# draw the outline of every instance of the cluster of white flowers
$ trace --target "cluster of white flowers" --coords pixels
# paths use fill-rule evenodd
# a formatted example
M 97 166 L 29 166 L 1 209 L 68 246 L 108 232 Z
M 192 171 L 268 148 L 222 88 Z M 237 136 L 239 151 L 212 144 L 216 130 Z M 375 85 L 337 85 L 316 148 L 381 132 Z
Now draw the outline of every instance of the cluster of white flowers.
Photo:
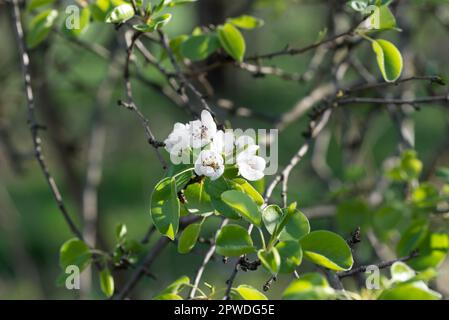
M 210 177 L 211 180 L 215 180 L 223 174 L 225 169 L 225 159 L 232 158 L 235 154 L 236 164 L 240 175 L 248 180 L 253 181 L 261 179 L 264 175 L 266 164 L 265 159 L 257 155 L 259 147 L 250 136 L 243 135 L 239 137 L 235 137 L 233 132 L 227 131 L 217 130 L 217 126 L 208 110 L 203 110 L 201 114 L 201 120 L 192 121 L 187 124 L 175 123 L 173 130 L 165 141 L 165 148 L 171 155 L 180 156 L 187 154 L 196 149 L 197 150 L 201 149 L 194 163 L 195 174 Z

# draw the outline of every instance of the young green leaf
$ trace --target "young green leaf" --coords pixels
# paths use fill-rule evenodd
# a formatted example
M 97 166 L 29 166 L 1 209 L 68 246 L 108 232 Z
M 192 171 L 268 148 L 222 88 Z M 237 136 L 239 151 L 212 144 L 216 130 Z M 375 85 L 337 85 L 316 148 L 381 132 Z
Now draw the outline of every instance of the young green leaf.
M 194 247 L 198 239 L 201 228 L 201 224 L 197 223 L 193 224 L 191 224 L 185 228 L 183 232 L 181 234 L 178 241 L 178 252 L 182 254 L 185 254 L 191 251 Z
M 30 49 L 35 47 L 46 39 L 52 27 L 58 16 L 58 10 L 48 10 L 42 12 L 32 19 L 26 39 L 27 45 Z
M 306 216 L 299 210 L 295 209 L 293 213 L 290 217 L 282 230 L 280 230 L 279 239 L 282 240 L 292 240 L 297 241 L 299 240 L 310 232 L 310 225 L 308 220 Z M 284 209 L 284 214 L 287 214 L 287 209 Z
M 160 233 L 165 235 L 174 241 L 174 239 L 179 227 L 180 205 L 177 195 L 176 184 L 175 178 L 166 177 L 159 182 L 155 187 L 152 194 L 150 202 L 150 211 L 154 224 Z
M 125 240 L 127 233 L 127 229 L 126 225 L 121 223 L 116 226 L 116 230 L 115 235 L 116 233 L 116 239 L 118 242 L 122 242 Z
M 305 257 L 309 260 L 316 264 L 335 271 L 345 271 L 351 269 L 353 262 L 351 250 L 345 240 L 338 235 L 332 232 L 322 230 L 324 231 L 315 231 L 303 237 L 300 242 Z
M 422 282 L 416 282 L 414 283 L 406 283 L 397 285 L 392 288 L 384 290 L 381 294 L 378 299 L 381 300 L 437 300 L 441 299 L 441 294 L 430 289 Z
M 371 26 L 375 29 L 381 30 L 386 29 L 391 29 L 396 27 L 396 20 L 393 14 L 389 8 L 388 6 L 384 5 L 375 8 L 374 13 L 370 16 L 370 20 Z
M 102 292 L 109 298 L 110 297 L 114 294 L 114 280 L 109 269 L 105 268 L 107 269 L 103 269 L 100 273 L 100 284 Z
M 383 77 L 386 82 L 393 82 L 397 80 L 400 76 L 402 71 L 403 65 L 403 61 L 402 56 L 399 50 L 390 42 L 386 40 L 379 39 L 377 40 L 372 40 L 372 48 L 376 55 L 378 65 Z
M 180 53 L 185 57 L 193 61 L 198 61 L 206 59 L 208 57 L 219 48 L 220 44 L 217 35 L 212 33 L 193 36 L 190 37 L 181 44 L 180 49 Z
M 60 249 L 59 264 L 63 271 L 70 265 L 77 265 L 81 272 L 89 265 L 92 259 L 92 254 L 90 251 L 88 246 L 82 241 L 77 238 L 72 238 L 63 244 Z
M 258 28 L 264 25 L 264 21 L 261 19 L 248 15 L 240 15 L 242 16 L 227 19 L 227 23 L 228 22 L 239 28 L 246 29 L 251 29 Z
M 401 257 L 408 255 L 419 246 L 426 236 L 428 231 L 428 226 L 427 221 L 423 219 L 419 219 L 411 224 L 409 228 L 403 233 L 401 238 L 396 248 L 397 254 Z
M 261 213 L 258 207 L 252 199 L 246 194 L 240 191 L 234 190 L 229 190 L 222 193 L 221 198 L 224 202 L 236 211 L 245 219 L 256 226 L 260 226 L 262 218 L 261 217 Z
M 125 3 L 124 3 L 111 10 L 106 18 L 105 22 L 108 23 L 121 23 L 125 22 L 133 17 L 135 14 L 134 10 L 131 4 Z
M 241 299 L 246 300 L 268 300 L 268 298 L 262 293 L 256 289 L 251 286 L 247 285 L 241 285 L 236 288 L 233 289 L 239 296 Z
M 414 270 L 421 271 L 431 267 L 434 268 L 439 266 L 444 260 L 449 250 L 449 236 L 445 233 L 428 233 L 425 239 L 421 243 L 418 247 L 419 256 L 407 262 Z
M 246 180 L 242 178 L 236 178 L 232 180 L 232 181 L 237 190 L 243 191 L 245 193 L 252 198 L 257 205 L 260 206 L 264 204 L 264 200 L 263 198 L 257 190 Z
M 221 194 L 226 191 L 230 189 L 230 185 L 224 177 L 221 177 L 214 181 L 207 179 L 205 183 L 205 188 L 206 192 L 210 195 L 211 199 L 211 203 L 215 210 L 220 214 L 224 216 L 229 219 L 237 220 L 241 219 L 240 215 L 231 207 L 224 202 L 221 198 Z
M 262 218 L 265 226 L 267 230 L 272 235 L 275 231 L 277 226 L 280 222 L 283 214 L 282 210 L 279 206 L 275 205 L 269 205 L 263 209 L 262 214 Z
M 184 287 L 190 284 L 190 278 L 186 276 L 182 276 L 176 280 L 168 286 L 152 299 L 159 300 L 182 300 L 182 298 L 178 295 L 182 290 Z
M 191 184 L 184 190 L 184 195 L 187 201 L 186 201 L 185 205 L 189 212 L 195 214 L 201 215 L 211 213 L 214 209 L 211 203 L 211 199 L 209 195 L 205 189 L 205 184 L 204 180 L 197 183 Z
M 281 259 L 279 254 L 276 248 L 274 247 L 269 250 L 265 250 L 263 249 L 258 251 L 257 255 L 262 265 L 270 272 L 274 275 L 276 275 L 279 271 L 281 263 Z
M 281 259 L 281 264 L 279 272 L 282 273 L 291 273 L 301 264 L 303 255 L 302 250 L 300 244 L 296 241 L 281 241 L 276 244 L 275 248 L 277 249 Z
M 309 273 L 303 274 L 300 278 L 294 281 L 287 287 L 282 296 L 282 299 L 289 300 L 322 300 L 331 299 L 335 298 L 335 292 L 329 285 L 327 281 L 321 274 L 317 273 Z
M 216 239 L 216 252 L 221 255 L 226 256 L 239 256 L 245 254 L 251 253 L 255 251 L 252 240 L 247 230 L 242 227 L 238 225 L 227 225 L 222 228 L 219 232 Z
M 399 261 L 397 262 L 396 262 L 392 265 L 390 270 L 392 278 L 391 277 L 392 282 L 403 282 L 407 281 L 411 279 L 416 275 L 415 271 L 405 264 L 405 263 Z
M 230 23 L 226 23 L 225 25 L 218 27 L 218 34 L 221 45 L 228 54 L 233 58 L 238 61 L 242 61 L 245 53 L 246 47 L 245 41 L 242 35 L 239 30 Z

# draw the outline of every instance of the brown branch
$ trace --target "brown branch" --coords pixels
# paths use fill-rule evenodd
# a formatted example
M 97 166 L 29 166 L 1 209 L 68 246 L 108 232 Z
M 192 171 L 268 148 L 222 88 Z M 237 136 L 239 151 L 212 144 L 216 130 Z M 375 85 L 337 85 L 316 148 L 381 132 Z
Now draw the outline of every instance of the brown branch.
M 381 262 L 373 265 L 376 266 L 380 269 L 386 268 L 391 266 L 396 262 L 405 262 L 410 260 L 418 256 L 419 255 L 418 251 L 414 251 L 409 255 L 401 258 L 388 261 Z M 353 269 L 348 271 L 342 272 L 337 273 L 337 274 L 340 279 L 346 277 L 354 275 L 358 273 L 362 273 L 366 271 L 368 267 L 372 266 L 370 265 L 365 265 Z

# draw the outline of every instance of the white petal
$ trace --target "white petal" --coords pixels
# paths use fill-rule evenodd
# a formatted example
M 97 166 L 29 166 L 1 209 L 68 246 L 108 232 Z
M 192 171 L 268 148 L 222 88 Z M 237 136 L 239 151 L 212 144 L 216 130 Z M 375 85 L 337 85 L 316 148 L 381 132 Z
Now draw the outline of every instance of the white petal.
M 201 121 L 203 126 L 207 128 L 207 136 L 206 140 L 210 140 L 209 141 L 213 139 L 217 132 L 217 127 L 215 122 L 212 116 L 207 110 L 203 110 L 201 114 Z
M 255 145 L 255 142 L 253 138 L 247 135 L 242 135 L 236 139 L 235 144 L 239 149 L 243 149 L 246 145 L 247 146 Z
M 243 176 L 246 179 L 250 181 L 253 181 L 260 180 L 264 175 L 263 171 L 259 171 L 255 170 L 250 166 L 246 164 L 239 166 L 239 174 Z

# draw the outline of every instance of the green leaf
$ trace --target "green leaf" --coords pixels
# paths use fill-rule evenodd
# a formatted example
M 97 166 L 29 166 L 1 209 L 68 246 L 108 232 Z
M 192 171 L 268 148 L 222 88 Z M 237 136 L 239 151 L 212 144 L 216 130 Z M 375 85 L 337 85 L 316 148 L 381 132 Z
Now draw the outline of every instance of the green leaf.
M 257 190 L 246 180 L 242 178 L 237 178 L 232 180 L 236 189 L 245 193 L 252 198 L 257 205 L 260 206 L 264 204 L 264 200 L 263 198 Z
M 302 250 L 300 244 L 296 241 L 281 241 L 276 244 L 276 249 L 277 249 L 281 259 L 281 264 L 279 272 L 282 273 L 291 273 L 301 264 L 303 255 Z
M 174 300 L 172 299 L 182 300 L 182 298 L 178 299 L 174 296 L 179 294 L 185 286 L 190 284 L 190 278 L 186 276 L 182 276 L 176 280 L 168 286 L 157 295 L 153 298 L 156 300 Z
M 370 21 L 373 28 L 379 30 L 388 29 L 392 29 L 396 27 L 396 20 L 393 14 L 389 8 L 388 6 L 384 5 L 375 8 L 374 12 L 370 17 Z
M 211 203 L 211 199 L 205 189 L 205 184 L 204 180 L 197 183 L 191 184 L 184 190 L 184 195 L 187 201 L 185 204 L 186 207 L 191 213 L 201 215 L 210 213 L 214 211 L 214 209 Z
M 238 225 L 227 225 L 222 228 L 219 232 L 216 239 L 216 252 L 221 255 L 226 256 L 239 256 L 245 254 L 251 253 L 255 251 L 252 240 L 247 230 L 242 227 Z
M 154 300 L 183 300 L 183 299 L 180 295 L 171 293 L 169 293 L 165 294 L 159 295 L 154 298 Z
M 118 242 L 122 242 L 125 240 L 127 233 L 127 229 L 126 225 L 121 223 L 116 226 L 116 232 L 115 230 L 116 239 Z
M 225 23 L 227 24 L 218 27 L 218 34 L 221 45 L 228 54 L 233 58 L 238 61 L 242 61 L 245 53 L 246 47 L 245 41 L 242 35 L 239 30 L 229 23 Z
M 58 16 L 58 10 L 48 10 L 43 12 L 42 12 L 32 19 L 28 31 L 26 39 L 27 45 L 30 48 L 34 48 L 39 44 L 46 39 L 52 27 Z
M 445 233 L 428 233 L 425 239 L 421 243 L 418 247 L 419 256 L 407 262 L 414 269 L 418 271 L 424 270 L 430 267 L 438 267 L 444 260 L 449 250 L 449 236 Z
M 335 298 L 335 292 L 329 285 L 327 281 L 321 274 L 317 273 L 306 273 L 298 279 L 294 281 L 287 287 L 282 296 L 282 299 L 289 300 L 322 300 L 331 299 Z
M 239 295 L 241 299 L 246 300 L 268 300 L 268 298 L 262 293 L 256 289 L 251 286 L 247 285 L 241 285 L 233 289 Z
M 405 263 L 399 261 L 397 262 L 396 262 L 392 265 L 390 270 L 392 278 L 391 280 L 394 282 L 403 282 L 407 281 L 411 279 L 416 275 L 415 271 L 405 264 Z
M 282 210 L 279 206 L 275 205 L 269 205 L 263 209 L 262 214 L 262 218 L 265 226 L 267 230 L 272 235 L 275 231 L 277 226 L 280 222 L 283 214 Z
M 125 3 L 124 3 L 111 10 L 106 18 L 105 22 L 108 23 L 121 23 L 125 22 L 130 19 L 135 15 L 134 9 L 133 9 L 132 5 Z
M 56 1 L 54 0 L 32 0 L 28 2 L 27 6 L 27 10 L 30 11 L 31 11 L 40 7 L 43 6 L 47 5 L 52 4 Z
M 369 210 L 368 206 L 364 200 L 358 199 L 353 199 L 343 202 L 338 205 L 336 216 L 338 224 L 342 232 L 346 233 L 350 233 L 358 227 L 362 227 L 366 225 L 369 220 Z
M 392 288 L 384 290 L 381 294 L 378 299 L 381 300 L 437 300 L 441 299 L 441 294 L 430 289 L 422 282 L 411 283 L 399 284 Z
M 70 265 L 77 265 L 81 272 L 89 265 L 92 259 L 92 254 L 88 246 L 82 241 L 77 238 L 72 238 L 64 243 L 60 248 L 59 263 L 60 267 L 64 270 Z
M 191 251 L 194 247 L 198 239 L 201 228 L 201 224 L 197 223 L 193 224 L 191 224 L 185 228 L 183 232 L 181 234 L 178 241 L 178 252 L 182 254 L 185 254 Z
M 73 23 L 76 22 L 72 20 L 75 18 L 68 15 L 67 15 L 63 22 L 63 27 L 62 29 L 64 33 L 70 36 L 78 36 L 82 34 L 85 30 L 87 30 L 90 23 L 91 14 L 91 10 L 90 7 L 84 7 L 81 11 L 79 18 L 79 24 L 78 26 Z
M 281 259 L 279 254 L 276 248 L 274 247 L 270 249 L 272 250 L 259 250 L 257 254 L 260 261 L 263 266 L 270 272 L 274 275 L 276 275 L 279 271 L 281 263 Z
M 100 284 L 102 292 L 108 297 L 108 298 L 112 296 L 114 292 L 114 280 L 109 269 L 103 269 L 100 273 Z
M 378 65 L 383 77 L 386 82 L 393 82 L 397 80 L 400 76 L 402 71 L 403 65 L 403 60 L 400 51 L 396 48 L 394 44 L 386 40 L 379 39 L 372 41 L 372 47 L 377 57 L 377 61 Z
M 180 53 L 185 57 L 193 61 L 198 61 L 206 59 L 208 57 L 219 48 L 220 44 L 218 38 L 216 34 L 208 33 L 209 34 L 196 35 L 190 37 L 181 44 L 180 49 Z
M 149 25 L 153 27 L 154 30 L 158 30 L 162 28 L 164 26 L 171 20 L 172 16 L 171 14 L 167 13 L 152 19 Z
M 309 222 L 307 218 L 303 213 L 296 209 L 291 213 L 291 214 L 284 228 L 280 230 L 279 239 L 284 241 L 287 240 L 291 240 L 298 241 L 310 232 L 310 226 Z M 283 213 L 287 214 L 286 208 Z
M 111 2 L 108 0 L 97 0 L 93 3 L 90 3 L 89 7 L 94 21 L 103 22 L 104 22 L 111 7 Z
M 175 178 L 166 177 L 158 183 L 153 191 L 150 202 L 150 211 L 154 224 L 160 233 L 165 235 L 173 241 L 179 229 L 180 205 L 177 195 L 176 184 Z
M 221 198 L 221 194 L 226 191 L 230 190 L 230 186 L 225 178 L 221 177 L 214 181 L 209 180 L 211 179 L 206 179 L 205 186 L 206 192 L 210 195 L 211 199 L 211 203 L 215 210 L 220 214 L 226 217 L 226 218 L 236 220 L 241 219 L 240 215 L 231 207 L 224 202 Z
M 169 2 L 168 6 L 172 7 L 180 5 L 188 4 L 193 3 L 198 1 L 196 0 L 173 0 Z
M 240 15 L 242 16 L 227 19 L 227 23 L 228 22 L 239 28 L 246 29 L 252 29 L 260 27 L 264 25 L 264 21 L 261 19 L 248 15 Z
M 246 194 L 240 191 L 234 190 L 229 190 L 222 193 L 221 198 L 224 202 L 236 211 L 245 219 L 256 226 L 260 227 L 262 218 L 261 217 L 261 213 L 258 207 L 252 199 Z
M 413 251 L 418 248 L 418 247 L 425 238 L 428 231 L 428 225 L 426 220 L 421 219 L 412 223 L 408 229 L 403 233 L 401 238 L 396 248 L 397 254 L 401 257 L 408 255 Z
M 322 230 L 324 231 L 315 231 L 303 237 L 300 242 L 305 257 L 316 264 L 335 271 L 343 271 L 351 269 L 353 262 L 351 250 L 345 240 L 338 235 L 332 232 Z

